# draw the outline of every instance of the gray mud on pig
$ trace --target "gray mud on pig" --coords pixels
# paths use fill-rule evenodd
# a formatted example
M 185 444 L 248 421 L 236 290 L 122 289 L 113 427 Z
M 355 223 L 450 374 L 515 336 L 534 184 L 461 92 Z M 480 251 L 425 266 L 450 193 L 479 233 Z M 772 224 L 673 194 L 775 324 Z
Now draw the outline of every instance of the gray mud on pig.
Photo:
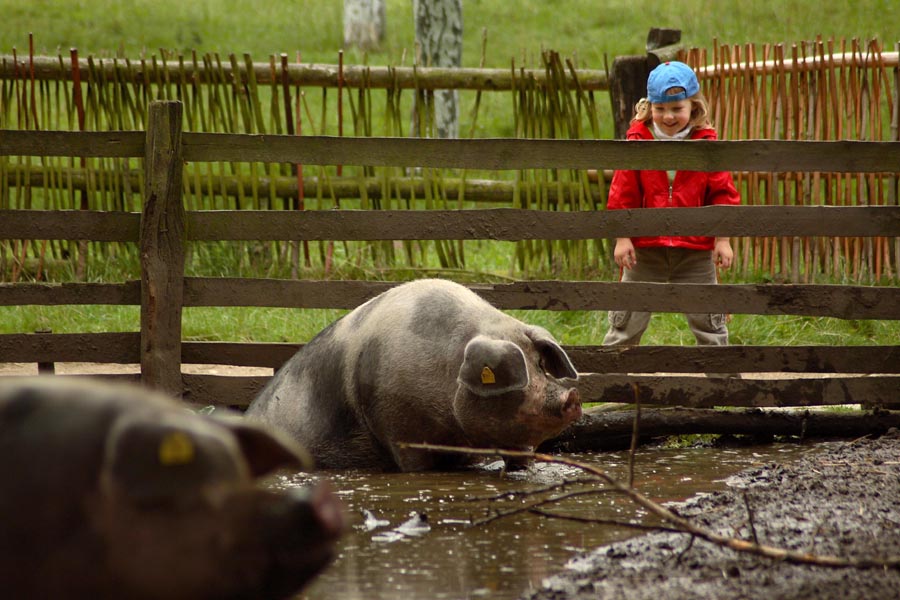
M 4 598 L 119 598 L 142 599 L 284 598 L 296 592 L 332 560 L 335 542 L 345 526 L 339 503 L 326 485 L 286 493 L 257 487 L 255 479 L 280 467 L 301 468 L 310 463 L 294 442 L 239 418 L 209 418 L 196 415 L 166 398 L 136 387 L 38 378 L 0 383 L 0 516 L 0 589 Z
M 576 370 L 562 348 L 546 330 L 523 323 L 499 311 L 465 287 L 445 280 L 424 279 L 404 284 L 379 295 L 326 328 L 295 355 L 276 374 L 247 410 L 247 417 L 280 427 L 310 450 L 319 468 L 354 468 L 410 471 L 459 466 L 464 459 L 403 448 L 402 443 L 422 443 L 527 450 L 556 435 L 582 415 L 577 389 L 560 379 L 577 377 Z

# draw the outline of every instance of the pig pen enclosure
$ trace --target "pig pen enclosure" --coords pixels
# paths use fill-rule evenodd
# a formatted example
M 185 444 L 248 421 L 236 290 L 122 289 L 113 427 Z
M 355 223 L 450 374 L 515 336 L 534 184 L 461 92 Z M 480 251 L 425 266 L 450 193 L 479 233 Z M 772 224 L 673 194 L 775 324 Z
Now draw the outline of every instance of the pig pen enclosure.
M 266 77 L 287 106 L 277 66 L 206 61 L 227 89 L 238 80 L 224 74 L 242 73 L 244 88 L 225 111 L 210 91 L 205 117 L 190 70 L 143 64 L 140 70 L 74 60 L 91 74 L 94 93 L 66 104 L 71 118 L 83 109 L 115 112 L 114 104 L 139 104 L 140 120 L 108 120 L 119 124 L 115 131 L 66 131 L 48 126 L 51 109 L 34 102 L 35 80 L 40 94 L 54 98 L 44 78 L 63 60 L 36 60 L 15 69 L 20 87 L 3 84 L 4 129 L 0 131 L 0 262 L 19 276 L 0 283 L 0 305 L 131 305 L 140 307 L 140 331 L 81 333 L 23 332 L 0 334 L 0 363 L 37 363 L 41 372 L 52 372 L 54 364 L 138 365 L 136 374 L 112 368 L 103 376 L 142 382 L 196 405 L 246 407 L 269 376 L 197 373 L 192 366 L 279 368 L 300 344 L 183 339 L 183 310 L 194 306 L 352 309 L 399 282 L 302 278 L 185 276 L 185 265 L 201 243 L 280 243 L 293 260 L 302 261 L 305 245 L 362 243 L 366 252 L 383 256 L 417 251 L 415 244 L 431 243 L 451 267 L 458 240 L 499 240 L 514 243 L 519 266 L 568 246 L 572 263 L 602 258 L 604 239 L 662 233 L 734 236 L 739 268 L 745 273 L 771 269 L 771 280 L 754 284 L 622 284 L 586 271 L 582 277 L 466 284 L 501 310 L 596 311 L 613 309 L 900 320 L 900 207 L 897 205 L 900 142 L 897 141 L 896 83 L 890 100 L 893 128 L 885 142 L 872 108 L 891 94 L 872 100 L 827 106 L 851 117 L 852 127 L 824 118 L 829 80 L 844 91 L 846 98 L 878 98 L 873 88 L 881 79 L 855 79 L 835 58 L 807 62 L 719 47 L 702 84 L 714 103 L 717 129 L 733 140 L 686 145 L 675 155 L 662 145 L 582 138 L 565 111 L 592 104 L 585 91 L 606 87 L 605 74 L 580 72 L 567 79 L 560 64 L 549 60 L 545 76 L 558 75 L 561 102 L 544 105 L 555 125 L 547 130 L 525 110 L 544 103 L 523 88 L 515 132 L 526 140 L 297 135 L 301 132 L 272 127 L 269 134 L 252 106 L 237 102 Z M 765 433 L 804 436 L 860 436 L 900 424 L 898 412 L 881 410 L 900 402 L 900 340 L 864 345 L 564 347 L 580 373 L 578 388 L 585 402 L 631 403 L 667 407 L 641 414 L 641 433 Z M 353 547 L 310 591 L 310 597 L 515 597 L 573 554 L 625 536 L 520 517 L 485 536 L 458 524 L 470 516 L 463 499 L 475 493 L 503 494 L 520 489 L 522 480 L 497 478 L 495 472 L 333 475 L 347 505 L 358 513 L 379 509 L 357 524 L 345 543 Z M 744 195 L 744 206 L 662 211 L 603 211 L 605 171 L 618 168 L 733 170 Z M 638 470 L 649 475 L 641 489 L 659 498 L 680 499 L 758 461 L 795 459 L 805 448 L 778 444 L 748 454 L 715 448 L 706 455 L 667 449 L 638 457 Z M 623 453 L 598 454 L 592 450 L 628 447 L 634 419 L 592 412 L 548 446 L 623 476 L 629 459 Z M 140 257 L 140 280 L 45 282 L 25 276 L 27 259 L 83 250 L 117 261 L 124 247 Z M 410 77 L 406 84 L 425 88 L 449 81 L 422 69 L 417 81 L 404 70 L 346 70 L 347 82 Z M 879 410 L 791 414 L 720 409 L 861 404 Z M 409 534 L 408 511 L 421 505 L 436 512 L 428 535 Z M 593 497 L 572 509 L 577 514 L 622 516 L 616 504 Z M 460 74 L 492 85 L 516 87 L 516 71 Z M 488 186 L 466 177 L 466 170 L 509 171 L 519 176 Z M 754 112 L 753 107 L 723 98 L 755 98 L 757 109 L 771 95 L 781 108 Z M 341 85 L 337 72 L 309 69 L 322 85 Z M 241 131 L 198 132 L 218 119 Z M 741 92 L 772 76 L 772 87 L 756 95 Z M 803 74 L 819 68 L 834 77 L 802 80 Z M 125 79 L 134 78 L 144 87 L 129 98 Z M 359 93 L 356 114 L 372 109 Z M 278 483 L 302 486 L 304 473 Z M 451 181 L 440 169 L 455 169 L 464 175 Z M 799 87 L 821 92 L 809 103 Z M 858 50 L 838 56 L 856 65 Z M 689 62 L 707 64 L 705 55 L 691 53 Z
M 2 210 L 0 240 L 87 240 L 138 244 L 142 280 L 117 283 L 0 283 L 0 300 L 4 305 L 125 304 L 141 305 L 141 332 L 75 334 L 25 333 L 0 335 L 0 362 L 82 362 L 140 364 L 141 382 L 194 403 L 245 407 L 268 378 L 261 376 L 238 377 L 182 373 L 182 364 L 210 364 L 277 368 L 299 348 L 296 344 L 181 341 L 182 308 L 206 306 L 259 306 L 297 308 L 352 308 L 392 286 L 395 282 L 183 277 L 187 244 L 200 241 L 425 240 L 581 240 L 655 234 L 753 236 L 790 239 L 808 236 L 879 238 L 886 257 L 900 232 L 900 206 L 748 206 L 656 211 L 539 211 L 523 209 L 270 211 L 266 210 L 184 210 L 183 163 L 206 161 L 436 167 L 493 169 L 664 168 L 771 173 L 792 172 L 873 173 L 896 191 L 900 146 L 897 142 L 752 140 L 691 144 L 674 155 L 663 145 L 601 140 L 498 139 L 456 140 L 229 134 L 181 132 L 182 103 L 162 100 L 150 105 L 147 132 L 6 131 L 0 137 L 2 155 L 144 158 L 144 204 L 141 212 L 82 210 Z M 673 347 L 566 347 L 580 373 L 579 389 L 585 402 L 634 402 L 636 392 L 644 404 L 690 407 L 774 407 L 852 404 L 889 405 L 897 402 L 900 345 L 871 346 Z M 469 286 L 500 309 L 685 312 L 815 315 L 849 319 L 900 319 L 900 289 L 894 285 L 782 284 L 696 285 L 524 280 L 512 283 Z M 805 373 L 804 378 L 754 379 L 753 372 Z M 703 375 L 744 373 L 742 378 Z
M 328 268 L 342 248 L 349 262 L 407 266 L 414 278 L 428 247 L 450 278 L 464 269 L 463 240 L 509 241 L 513 283 L 468 283 L 499 309 L 601 312 L 614 309 L 897 320 L 900 316 L 900 218 L 898 214 L 898 52 L 884 52 L 877 41 L 820 40 L 791 45 L 731 46 L 683 50 L 678 31 L 653 29 L 647 39 L 647 56 L 617 57 L 610 72 L 586 69 L 547 51 L 536 69 L 444 69 L 298 64 L 273 55 L 267 64 L 231 55 L 141 57 L 140 61 L 70 57 L 0 56 L 0 272 L 0 305 L 140 305 L 140 331 L 93 333 L 16 332 L 0 335 L 0 363 L 83 363 L 140 365 L 140 375 L 125 375 L 196 403 L 245 407 L 267 378 L 182 373 L 182 364 L 278 368 L 299 346 L 291 343 L 183 341 L 181 310 L 192 307 L 353 308 L 397 282 L 373 281 L 359 268 L 346 281 Z M 586 401 L 633 403 L 636 390 L 645 404 L 691 407 L 735 407 L 897 403 L 898 340 L 880 346 L 604 347 L 592 345 L 566 348 L 583 376 L 579 387 Z M 722 142 L 671 151 L 601 139 L 597 92 L 609 90 L 617 132 L 621 133 L 650 67 L 669 58 L 681 58 L 696 68 Z M 733 235 L 738 277 L 766 283 L 710 286 L 618 283 L 609 265 L 608 238 L 661 233 Z M 734 171 L 743 206 L 685 211 L 603 211 L 611 169 L 652 167 Z M 469 136 L 474 137 L 491 94 L 508 93 L 512 98 L 509 138 L 443 140 L 407 138 L 411 103 L 420 133 L 430 131 L 434 90 L 445 87 L 474 95 Z M 184 277 L 185 263 L 219 242 L 247 249 L 212 258 L 241 260 L 261 247 L 279 267 L 277 279 L 261 269 L 246 277 Z M 142 280 L 86 283 L 85 257 L 97 261 L 133 260 Z M 40 282 L 54 262 L 75 271 L 66 283 Z M 382 137 L 373 136 L 376 92 L 384 93 Z M 343 137 L 343 120 L 349 120 L 355 137 Z M 744 378 L 705 377 L 743 372 Z

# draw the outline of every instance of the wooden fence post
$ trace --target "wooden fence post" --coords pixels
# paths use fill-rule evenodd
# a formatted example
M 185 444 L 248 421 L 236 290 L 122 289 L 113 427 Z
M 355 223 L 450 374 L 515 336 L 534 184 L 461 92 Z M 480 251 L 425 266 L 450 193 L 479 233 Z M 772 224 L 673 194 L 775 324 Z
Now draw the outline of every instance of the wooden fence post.
M 55 375 L 55 362 L 49 362 L 45 361 L 43 362 L 38 362 L 38 375 Z M 52 329 L 46 328 L 43 328 L 35 330 L 35 334 L 43 335 L 47 335 L 52 334 Z
M 680 40 L 681 30 L 655 28 L 650 30 L 646 44 L 647 54 L 616 57 L 613 62 L 609 76 L 609 89 L 615 128 L 615 137 L 623 139 L 630 125 L 634 107 L 638 100 L 646 95 L 647 78 L 651 70 L 664 61 L 676 59 L 681 51 Z
M 149 106 L 144 168 L 145 172 L 144 202 L 140 230 L 141 293 L 141 381 L 146 385 L 176 397 L 181 397 L 183 390 L 181 371 L 181 326 L 184 280 L 185 240 L 185 216 L 182 198 L 183 151 L 182 146 L 182 103 L 175 101 L 154 101 Z

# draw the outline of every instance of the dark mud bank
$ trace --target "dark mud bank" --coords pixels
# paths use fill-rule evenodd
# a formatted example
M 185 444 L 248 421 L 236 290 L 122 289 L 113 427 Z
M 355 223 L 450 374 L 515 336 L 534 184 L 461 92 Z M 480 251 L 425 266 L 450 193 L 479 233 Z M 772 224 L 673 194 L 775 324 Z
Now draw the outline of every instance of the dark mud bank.
M 744 472 L 729 480 L 729 490 L 694 498 L 675 507 L 680 514 L 715 532 L 748 540 L 752 539 L 748 503 L 759 544 L 850 559 L 897 557 L 900 553 L 900 432 L 893 430 L 877 439 L 824 443 L 822 449 L 790 465 L 770 464 Z M 567 570 L 545 580 L 542 588 L 527 598 L 565 600 L 601 598 L 665 600 L 688 598 L 795 599 L 900 599 L 900 568 L 836 568 L 796 565 L 724 549 L 683 534 L 653 533 L 599 548 L 569 564 Z

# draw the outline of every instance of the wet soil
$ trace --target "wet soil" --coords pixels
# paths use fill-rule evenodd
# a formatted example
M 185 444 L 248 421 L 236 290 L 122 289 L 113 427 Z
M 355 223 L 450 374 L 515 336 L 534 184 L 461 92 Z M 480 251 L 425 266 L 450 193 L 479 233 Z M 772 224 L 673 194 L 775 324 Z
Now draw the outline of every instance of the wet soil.
M 716 532 L 749 540 L 754 529 L 761 544 L 851 559 L 900 557 L 900 432 L 893 430 L 881 438 L 823 444 L 818 452 L 789 464 L 772 463 L 746 470 L 727 480 L 728 488 L 672 505 L 680 514 Z M 686 534 L 657 532 L 605 545 L 568 562 L 566 570 L 544 580 L 540 589 L 524 597 L 534 600 L 566 600 L 608 598 L 635 600 L 704 598 L 853 600 L 900 598 L 900 569 L 871 568 L 866 570 L 795 565 L 724 549 L 698 539 L 692 543 Z

